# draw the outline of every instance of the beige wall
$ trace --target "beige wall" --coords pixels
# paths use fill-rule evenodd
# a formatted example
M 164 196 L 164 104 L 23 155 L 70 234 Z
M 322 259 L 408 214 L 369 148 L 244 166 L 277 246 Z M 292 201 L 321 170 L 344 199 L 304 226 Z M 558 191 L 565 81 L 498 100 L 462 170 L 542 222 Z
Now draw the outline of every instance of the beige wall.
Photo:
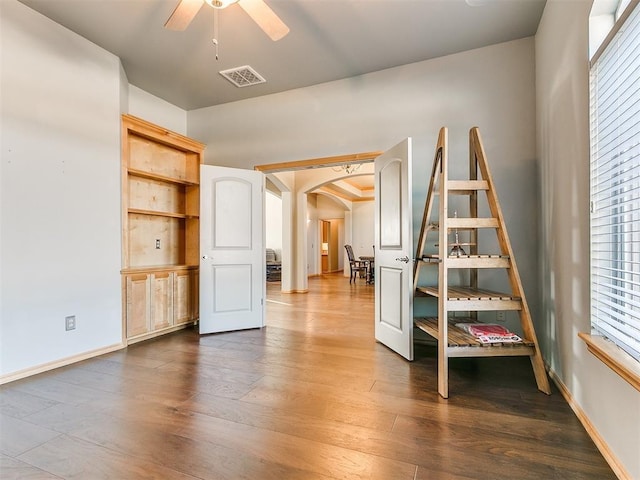
M 617 461 L 633 480 L 640 478 L 640 394 L 587 351 L 577 332 L 590 332 L 589 234 L 588 19 L 591 1 L 548 0 L 536 37 L 537 139 L 540 168 L 541 200 L 540 204 L 541 234 L 540 246 L 543 326 L 539 336 L 545 358 L 577 403 L 577 408 L 586 414 L 593 427 L 606 443 Z

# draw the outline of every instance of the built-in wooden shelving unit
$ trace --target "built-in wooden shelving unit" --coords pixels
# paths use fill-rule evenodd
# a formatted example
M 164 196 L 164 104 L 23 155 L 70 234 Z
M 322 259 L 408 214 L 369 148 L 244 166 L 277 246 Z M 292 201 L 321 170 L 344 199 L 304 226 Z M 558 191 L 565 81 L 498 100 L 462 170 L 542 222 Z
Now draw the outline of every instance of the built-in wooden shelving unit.
M 199 216 L 199 172 L 204 145 L 179 134 L 129 115 L 122 116 L 122 232 L 123 244 L 122 267 L 123 302 L 125 340 L 128 344 L 181 328 L 198 319 Z

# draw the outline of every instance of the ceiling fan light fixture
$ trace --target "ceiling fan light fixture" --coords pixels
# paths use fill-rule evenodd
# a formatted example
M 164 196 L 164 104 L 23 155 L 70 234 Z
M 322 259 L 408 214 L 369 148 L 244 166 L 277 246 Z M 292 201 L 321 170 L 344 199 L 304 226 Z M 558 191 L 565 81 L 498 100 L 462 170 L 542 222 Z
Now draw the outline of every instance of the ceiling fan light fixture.
M 232 4 L 236 3 L 240 0 L 205 0 L 207 4 L 214 8 L 220 9 L 224 9 Z
M 180 0 L 177 6 L 169 18 L 165 23 L 165 28 L 176 31 L 184 31 L 194 18 L 202 6 L 206 3 L 213 8 L 218 9 L 223 9 L 235 3 L 239 5 L 265 33 L 268 37 L 275 41 L 279 40 L 288 34 L 289 28 L 265 2 L 265 0 Z

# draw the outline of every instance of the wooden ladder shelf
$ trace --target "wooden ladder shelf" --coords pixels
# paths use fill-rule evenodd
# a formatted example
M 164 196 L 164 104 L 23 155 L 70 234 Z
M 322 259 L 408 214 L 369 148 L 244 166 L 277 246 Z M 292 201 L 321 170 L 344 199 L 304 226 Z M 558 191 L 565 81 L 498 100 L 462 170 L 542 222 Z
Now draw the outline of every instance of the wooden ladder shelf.
M 448 359 L 452 357 L 529 356 L 531 361 L 538 389 L 550 395 L 550 387 L 523 289 L 481 140 L 478 128 L 471 128 L 469 136 L 469 180 L 449 180 L 448 175 L 448 163 L 447 154 L 448 132 L 444 126 L 440 131 L 427 196 L 414 266 L 415 297 L 432 297 L 437 299 L 437 317 L 415 318 L 415 326 L 438 340 L 438 393 L 448 399 Z M 478 312 L 515 311 L 519 315 L 523 338 L 520 342 L 482 343 L 472 335 L 455 326 L 456 322 L 478 322 Z M 505 269 L 511 291 L 506 294 L 478 288 L 479 269 Z M 484 229 L 495 231 L 497 237 L 496 252 L 479 254 L 478 232 Z M 450 212 L 451 196 L 468 196 L 468 204 L 464 205 L 466 217 L 458 217 L 458 211 Z M 421 268 L 438 268 L 436 285 L 420 285 Z M 485 192 L 490 217 L 478 217 L 478 194 Z M 453 285 L 453 272 L 466 272 L 468 285 Z M 436 253 L 426 254 L 427 239 L 434 236 Z

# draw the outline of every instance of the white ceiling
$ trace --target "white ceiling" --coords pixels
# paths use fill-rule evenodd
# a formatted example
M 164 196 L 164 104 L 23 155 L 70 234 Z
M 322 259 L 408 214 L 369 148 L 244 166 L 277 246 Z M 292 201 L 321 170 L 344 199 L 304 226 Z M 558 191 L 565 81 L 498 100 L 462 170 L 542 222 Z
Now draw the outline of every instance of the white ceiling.
M 179 0 L 20 0 L 21 2 L 120 57 L 130 83 L 184 109 L 189 110 L 317 84 L 534 35 L 546 0 L 265 0 L 290 29 L 290 33 L 278 42 L 271 41 L 237 4 L 219 12 L 219 60 L 215 60 L 215 51 L 211 41 L 213 34 L 213 9 L 205 4 L 187 30 L 179 33 L 162 28 Z M 218 71 L 248 64 L 266 79 L 266 83 L 238 89 L 220 75 Z

